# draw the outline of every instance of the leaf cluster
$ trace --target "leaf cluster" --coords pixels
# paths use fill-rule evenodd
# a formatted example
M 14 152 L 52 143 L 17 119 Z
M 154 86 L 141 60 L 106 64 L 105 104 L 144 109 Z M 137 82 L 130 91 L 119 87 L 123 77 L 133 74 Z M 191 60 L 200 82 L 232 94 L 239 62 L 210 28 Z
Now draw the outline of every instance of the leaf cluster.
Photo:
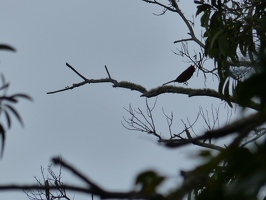
M 0 88 L 0 92 L 3 92 L 0 96 L 0 117 L 2 116 L 4 117 L 6 121 L 6 126 L 1 120 L 0 123 L 0 129 L 1 145 L 1 149 L 0 153 L 1 157 L 2 157 L 4 149 L 6 136 L 6 130 L 11 128 L 12 122 L 11 116 L 13 115 L 20 123 L 23 127 L 23 122 L 21 117 L 17 110 L 15 109 L 14 104 L 18 104 L 19 99 L 24 99 L 33 100 L 29 96 L 23 93 L 19 93 L 11 95 L 7 95 L 7 91 L 9 87 L 10 83 L 6 83 L 5 79 L 3 75 L 1 75 L 2 85 Z M 6 50 L 15 52 L 16 50 L 12 47 L 9 45 L 4 44 L 0 44 L 0 50 Z
M 229 148 L 224 151 L 216 157 L 212 157 L 209 162 L 193 171 L 196 175 L 199 174 L 206 174 L 207 169 L 208 176 L 206 179 L 202 178 L 197 185 L 193 188 L 193 192 L 198 200 L 205 199 L 257 199 L 258 194 L 261 188 L 266 182 L 266 173 L 265 169 L 266 165 L 265 159 L 266 141 L 260 145 L 252 152 L 247 148 L 235 148 L 233 149 Z M 219 161 L 221 165 L 216 165 Z
M 230 70 L 232 66 L 241 66 L 240 58 L 244 58 L 250 62 L 246 67 L 252 67 L 257 74 L 260 70 L 261 63 L 259 59 L 261 50 L 262 52 L 265 46 L 266 16 L 265 7 L 266 9 L 266 1 L 244 1 L 212 0 L 206 3 L 203 1 L 195 1 L 198 9 L 196 15 L 202 14 L 201 19 L 201 25 L 205 30 L 204 34 L 205 42 L 205 55 L 213 58 L 218 67 L 218 74 L 220 79 L 219 88 L 219 92 L 224 95 L 225 99 L 230 103 L 229 96 L 230 91 L 234 90 L 236 86 L 229 88 L 231 79 L 237 81 L 236 87 L 239 82 L 242 82 Z M 257 81 L 252 80 L 252 87 L 260 85 L 266 85 L 264 76 L 253 78 Z M 261 91 L 252 92 L 257 94 L 248 95 L 249 101 L 251 96 L 261 96 Z M 244 97 L 240 95 L 241 99 Z

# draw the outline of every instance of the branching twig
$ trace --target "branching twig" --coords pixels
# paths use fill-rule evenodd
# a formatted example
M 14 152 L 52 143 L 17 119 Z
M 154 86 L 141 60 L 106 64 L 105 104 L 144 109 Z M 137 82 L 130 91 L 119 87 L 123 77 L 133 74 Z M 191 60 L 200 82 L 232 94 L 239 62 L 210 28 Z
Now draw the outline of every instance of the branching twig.
M 219 106 L 217 110 L 216 108 L 214 112 L 213 104 L 211 107 L 212 122 L 210 122 L 210 118 L 208 110 L 205 111 L 205 114 L 202 107 L 201 106 L 199 112 L 207 127 L 205 127 L 206 131 L 209 131 L 214 130 L 215 127 L 219 128 Z
M 189 35 L 190 35 L 192 40 L 194 40 L 197 44 L 203 48 L 206 46 L 196 37 L 193 29 L 191 25 L 180 9 L 176 1 L 177 0 L 171 0 L 172 4 L 176 10 L 176 11 L 180 16 L 188 28 L 189 30 Z M 175 41 L 174 43 L 176 43 Z
M 41 167 L 42 180 L 37 179 L 37 177 L 35 177 L 35 181 L 36 180 L 38 185 L 40 186 L 44 186 L 46 187 L 45 191 L 40 189 L 30 190 L 26 190 L 24 191 L 30 200 L 43 200 L 44 198 L 47 200 L 63 199 L 70 200 L 70 199 L 67 195 L 66 190 L 59 186 L 64 186 L 64 185 L 61 179 L 61 167 L 60 165 L 59 175 L 57 175 L 53 172 L 52 168 L 52 164 L 50 165 L 49 165 L 47 170 L 49 173 L 50 177 L 45 178 L 44 171 L 43 167 Z M 49 189 L 53 186 L 59 187 L 58 188 L 58 190 L 54 190 L 55 192 L 56 193 L 51 193 L 53 192 Z
M 209 144 L 204 142 L 196 141 L 192 143 L 195 145 L 200 146 L 206 148 L 212 149 L 214 150 L 221 151 L 225 149 L 221 147 L 213 144 Z M 191 136 L 191 135 L 188 129 L 185 129 L 187 136 L 189 140 L 193 139 Z
M 191 124 L 187 118 L 189 125 L 189 126 L 186 125 L 183 120 L 181 120 L 183 123 L 185 127 L 185 129 L 181 132 L 172 136 L 172 133 L 171 135 L 171 139 L 168 140 L 162 139 L 158 141 L 169 147 L 174 147 L 173 143 L 174 144 L 178 143 L 182 143 L 186 141 L 190 141 L 193 140 L 193 139 L 190 133 L 189 129 L 192 129 L 194 125 L 197 121 L 199 117 L 200 113 L 199 112 L 194 122 Z M 213 144 L 209 144 L 202 142 L 198 141 L 194 141 L 190 143 L 192 144 L 206 148 L 207 148 L 219 151 L 223 150 L 223 148 L 219 146 Z M 184 133 L 186 133 L 187 138 L 186 138 L 180 135 Z M 178 139 L 172 139 L 174 138 L 180 138 Z M 171 121 L 171 118 L 170 119 Z M 169 128 L 170 130 L 170 127 Z
M 168 141 L 165 145 L 169 147 L 178 147 L 203 140 L 218 138 L 224 137 L 234 133 L 238 133 L 237 137 L 234 140 L 230 145 L 231 146 L 235 146 L 239 145 L 239 144 L 243 138 L 247 136 L 247 135 L 251 130 L 265 122 L 266 116 L 261 114 L 262 113 L 258 113 L 250 116 L 246 118 L 236 121 L 221 128 L 216 130 L 208 131 L 204 134 L 201 136 L 186 140 L 179 140 L 179 139 Z
M 139 199 L 156 200 L 163 199 L 162 195 L 156 193 L 152 194 L 146 194 L 139 192 L 132 191 L 126 192 L 114 192 L 105 190 L 101 187 L 96 184 L 83 174 L 76 169 L 76 168 L 62 160 L 61 158 L 57 157 L 52 159 L 53 163 L 61 166 L 67 170 L 71 171 L 75 175 L 87 184 L 85 187 L 81 187 L 73 185 L 63 184 L 49 184 L 48 188 L 50 192 L 51 191 L 71 191 L 94 195 L 92 196 L 97 196 L 101 199 Z M 47 189 L 47 185 L 42 184 L 38 179 L 37 181 L 38 185 L 19 185 L 15 184 L 11 185 L 0 185 L 0 191 L 14 190 L 33 191 L 37 190 L 39 192 L 35 194 L 43 194 Z M 51 199 L 60 199 L 64 198 L 70 200 L 67 196 L 55 196 L 51 195 Z M 61 168 L 60 173 L 58 177 L 49 169 L 50 173 L 53 177 L 55 176 L 57 180 L 61 181 L 59 177 L 61 177 Z M 44 168 L 41 168 L 42 173 Z M 35 200 L 40 198 L 36 197 Z M 41 197 L 42 200 L 44 199 Z M 44 174 L 43 177 L 44 179 Z
M 192 37 L 189 40 L 193 40 L 194 41 L 203 48 L 206 46 L 196 37 L 193 29 L 189 21 L 184 15 L 178 5 L 175 0 L 170 0 L 170 1 L 172 5 L 170 6 L 165 5 L 155 0 L 142 0 L 145 2 L 149 3 L 156 4 L 168 10 L 169 11 L 178 13 L 181 18 L 184 22 L 189 30 L 189 32 L 188 34 Z M 173 43 L 176 43 L 180 41 L 181 40 L 178 40 Z M 184 39 L 185 41 L 189 41 L 187 40 L 189 39 Z
M 60 158 L 53 158 L 52 160 L 54 164 L 59 165 L 60 165 L 65 168 L 72 172 L 73 174 L 89 185 L 90 188 L 97 192 L 103 192 L 103 190 L 89 179 L 74 168 L 69 164 L 65 162 Z
M 162 109 L 162 111 L 165 117 L 166 117 L 167 125 L 168 123 L 168 128 L 170 136 L 170 139 L 174 138 L 172 134 L 171 125 L 172 127 L 173 119 L 173 112 L 171 112 L 171 116 L 170 117 L 167 115 L 166 114 L 164 111 L 164 109 Z
M 141 109 L 139 107 L 137 110 L 133 110 L 130 104 L 129 109 L 127 109 L 123 108 L 129 113 L 131 117 L 129 119 L 125 119 L 125 117 L 123 117 L 124 121 L 127 123 L 127 127 L 123 122 L 121 122 L 124 127 L 129 130 L 139 131 L 149 133 L 147 134 L 151 134 L 161 139 L 161 136 L 157 133 L 154 121 L 152 112 L 155 107 L 156 103 L 156 100 L 154 103 L 153 107 L 151 108 L 148 103 L 148 101 L 146 98 L 146 108 L 147 116 L 143 113 Z M 138 117 L 140 116 L 141 118 Z
M 114 88 L 115 87 L 127 88 L 129 89 L 138 91 L 142 93 L 146 92 L 146 89 L 140 85 L 132 83 L 125 81 L 118 82 L 118 81 L 112 78 L 111 77 L 109 72 L 107 68 L 107 66 L 105 66 L 106 71 L 108 75 L 108 78 L 96 79 L 89 79 L 80 74 L 76 69 L 67 63 L 66 64 L 66 65 L 85 81 L 79 82 L 81 83 L 72 84 L 72 86 L 68 86 L 63 89 L 47 92 L 47 94 L 52 94 L 69 90 L 82 86 L 86 84 L 95 83 L 112 83 Z

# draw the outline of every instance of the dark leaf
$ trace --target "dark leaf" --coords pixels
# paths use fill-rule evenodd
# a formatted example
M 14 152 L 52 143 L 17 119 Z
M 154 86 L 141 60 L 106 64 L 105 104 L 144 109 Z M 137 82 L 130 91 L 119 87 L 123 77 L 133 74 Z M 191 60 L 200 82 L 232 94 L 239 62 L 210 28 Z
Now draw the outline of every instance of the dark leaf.
M 2 141 L 1 148 L 1 153 L 0 154 L 2 158 L 3 155 L 4 148 L 5 142 L 5 131 L 1 123 L 0 126 L 0 133 Z
M 13 103 L 17 103 L 17 100 L 15 99 L 11 96 L 2 96 L 1 98 L 0 96 L 0 101 L 1 101 L 5 100 Z
M 16 49 L 8 45 L 2 44 L 0 44 L 0 50 L 5 50 L 14 51 L 15 53 Z
M 23 122 L 20 116 L 16 110 L 11 106 L 6 104 L 5 106 L 15 115 L 17 119 L 20 123 L 23 127 L 24 126 Z
M 7 89 L 9 87 L 9 83 L 5 83 L 4 85 L 0 87 L 0 90 Z
M 29 96 L 25 94 L 19 94 L 21 93 L 10 96 L 11 97 L 14 99 L 17 98 L 22 98 L 32 101 L 32 98 Z
M 165 178 L 159 175 L 155 172 L 151 170 L 147 170 L 149 171 L 145 171 L 139 174 L 136 179 L 135 184 L 141 186 L 141 192 L 144 194 L 151 195 L 155 193 L 156 193 L 156 191 L 157 187 L 161 184 L 164 179 Z
M 5 109 L 4 112 L 7 122 L 8 128 L 12 127 L 11 126 L 11 120 L 9 114 Z
M 198 10 L 197 8 L 196 16 L 200 14 L 201 12 L 205 12 L 205 13 L 210 11 L 208 10 L 212 7 L 210 5 L 204 4 L 202 5 L 197 6 Z
M 208 25 L 209 18 L 210 12 L 205 11 L 201 18 L 201 26 L 203 27 L 207 27 Z M 206 35 L 206 32 L 205 33 Z

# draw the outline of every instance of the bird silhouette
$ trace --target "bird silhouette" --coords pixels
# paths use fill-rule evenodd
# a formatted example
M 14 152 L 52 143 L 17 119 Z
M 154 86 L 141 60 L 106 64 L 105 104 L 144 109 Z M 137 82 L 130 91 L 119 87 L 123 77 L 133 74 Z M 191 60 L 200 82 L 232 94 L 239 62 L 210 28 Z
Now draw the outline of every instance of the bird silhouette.
M 189 67 L 179 75 L 176 79 L 163 84 L 164 85 L 174 82 L 182 83 L 186 83 L 192 76 L 195 70 L 195 67 L 192 65 Z

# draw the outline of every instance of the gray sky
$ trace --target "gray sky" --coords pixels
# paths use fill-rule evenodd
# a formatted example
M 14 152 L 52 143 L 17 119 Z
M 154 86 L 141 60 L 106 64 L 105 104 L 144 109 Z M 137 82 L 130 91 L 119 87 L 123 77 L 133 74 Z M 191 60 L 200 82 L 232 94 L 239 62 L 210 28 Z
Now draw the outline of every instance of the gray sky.
M 10 44 L 17 49 L 17 53 L 1 52 L 0 57 L 0 67 L 7 80 L 11 82 L 9 93 L 24 92 L 33 97 L 34 103 L 22 100 L 16 106 L 24 121 L 26 128 L 21 128 L 18 122 L 13 119 L 13 128 L 8 131 L 4 156 L 1 161 L 0 184 L 11 183 L 34 183 L 34 176 L 41 178 L 40 166 L 46 168 L 53 156 L 61 156 L 105 188 L 116 190 L 131 189 L 136 174 L 145 169 L 155 169 L 165 175 L 175 177 L 172 182 L 179 182 L 178 175 L 179 169 L 192 169 L 196 162 L 194 158 L 195 148 L 191 146 L 175 150 L 166 149 L 156 143 L 156 138 L 139 132 L 129 131 L 122 127 L 121 122 L 123 116 L 130 117 L 122 107 L 128 108 L 130 102 L 134 108 L 140 107 L 145 110 L 145 99 L 140 97 L 140 93 L 124 89 L 114 89 L 111 84 L 91 84 L 69 91 L 47 96 L 46 92 L 64 88 L 82 80 L 65 66 L 66 61 L 88 78 L 103 78 L 107 77 L 104 67 L 106 64 L 112 77 L 119 81 L 126 80 L 140 84 L 149 89 L 159 86 L 163 83 L 173 79 L 190 65 L 184 59 L 171 53 L 179 47 L 172 42 L 178 39 L 186 38 L 188 30 L 178 16 L 171 13 L 158 17 L 151 13 L 159 13 L 163 10 L 157 6 L 145 3 L 140 0 L 114 0 L 110 1 L 86 0 L 81 1 L 57 0 L 34 1 L 30 0 L 18 1 L 1 1 L 0 12 L 0 43 Z M 201 105 L 205 109 L 211 109 L 211 102 L 219 106 L 221 102 L 200 97 L 189 98 L 181 95 L 165 94 L 158 97 L 155 113 L 157 127 L 162 136 L 169 137 L 166 121 L 162 113 L 162 106 L 168 114 L 174 110 L 175 120 L 173 131 L 177 133 L 183 130 L 181 119 L 194 121 Z M 201 88 L 205 86 L 202 76 L 195 73 L 193 77 L 189 82 L 189 87 Z M 28 199 L 25 194 L 16 192 L 0 193 L 0 199 Z M 184 0 L 183 10 L 189 18 L 196 10 Z M 74 180 L 68 172 L 63 171 L 63 181 L 69 183 Z M 207 87 L 216 88 L 216 82 L 208 77 Z M 199 134 L 204 130 L 200 121 L 195 131 Z M 77 193 L 74 199 L 86 199 Z M 155 98 L 149 100 L 152 104 Z

